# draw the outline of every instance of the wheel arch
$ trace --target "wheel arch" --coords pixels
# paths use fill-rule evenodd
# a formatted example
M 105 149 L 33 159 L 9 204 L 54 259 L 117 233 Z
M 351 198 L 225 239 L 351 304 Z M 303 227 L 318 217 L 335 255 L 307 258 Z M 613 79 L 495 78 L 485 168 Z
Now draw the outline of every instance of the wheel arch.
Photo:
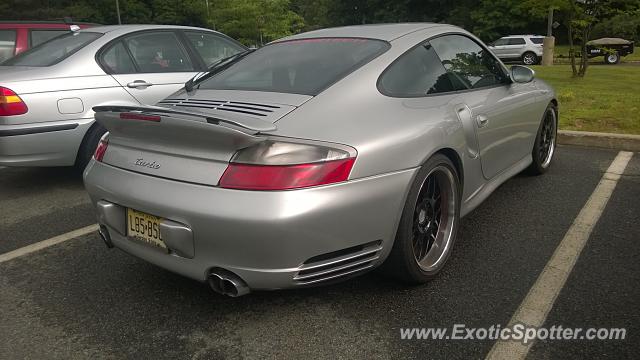
M 460 156 L 456 150 L 452 148 L 448 147 L 444 147 L 439 149 L 432 154 L 427 160 L 437 154 L 441 154 L 447 157 L 453 164 L 458 175 L 460 188 L 460 194 L 463 194 L 464 186 L 464 168 L 462 160 Z

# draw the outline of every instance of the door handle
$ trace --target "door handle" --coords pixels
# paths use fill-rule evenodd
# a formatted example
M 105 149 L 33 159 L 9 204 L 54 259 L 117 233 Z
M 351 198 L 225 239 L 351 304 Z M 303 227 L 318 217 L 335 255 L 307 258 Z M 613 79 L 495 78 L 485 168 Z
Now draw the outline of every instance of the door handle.
M 153 85 L 152 83 L 149 83 L 143 80 L 136 80 L 127 84 L 127 87 L 132 88 L 144 88 L 149 87 Z
M 487 116 L 483 115 L 477 115 L 476 120 L 479 128 L 481 128 L 485 126 L 489 123 L 489 119 Z

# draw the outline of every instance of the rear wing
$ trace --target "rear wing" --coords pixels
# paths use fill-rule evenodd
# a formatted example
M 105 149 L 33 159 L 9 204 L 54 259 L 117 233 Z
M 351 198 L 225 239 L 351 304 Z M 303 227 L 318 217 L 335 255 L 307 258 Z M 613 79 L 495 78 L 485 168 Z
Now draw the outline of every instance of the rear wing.
M 154 106 L 129 106 L 111 105 L 109 106 L 97 106 L 92 108 L 96 113 L 96 118 L 98 118 L 100 113 L 110 112 L 115 113 L 132 113 L 141 115 L 156 116 L 167 116 L 184 120 L 203 122 L 224 127 L 242 132 L 251 135 L 267 132 L 271 132 L 277 129 L 276 125 L 268 121 L 243 116 L 225 115 L 224 118 L 196 112 L 170 109 L 164 107 Z

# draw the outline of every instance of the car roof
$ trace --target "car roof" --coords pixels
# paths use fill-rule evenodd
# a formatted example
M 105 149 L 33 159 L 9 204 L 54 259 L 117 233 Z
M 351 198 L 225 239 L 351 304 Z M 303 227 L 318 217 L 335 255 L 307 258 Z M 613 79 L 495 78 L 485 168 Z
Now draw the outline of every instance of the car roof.
M 525 37 L 525 38 L 532 37 L 544 37 L 544 35 L 534 35 L 528 34 L 530 35 L 511 35 L 500 37 L 503 38 L 509 38 L 520 37 L 518 38 Z
M 355 37 L 377 39 L 387 41 L 392 41 L 398 38 L 411 33 L 429 28 L 435 28 L 440 27 L 445 28 L 451 28 L 451 25 L 432 23 L 396 23 L 392 24 L 377 24 L 359 25 L 339 27 L 330 28 L 311 31 L 291 36 L 278 40 L 275 42 L 298 39 L 330 37 Z
M 182 29 L 212 31 L 213 33 L 213 30 L 203 28 L 183 26 L 173 25 L 160 25 L 138 24 L 134 24 L 130 25 L 116 25 L 98 26 L 85 29 L 81 30 L 87 32 L 113 33 L 128 33 L 134 31 L 146 30 L 171 29 Z

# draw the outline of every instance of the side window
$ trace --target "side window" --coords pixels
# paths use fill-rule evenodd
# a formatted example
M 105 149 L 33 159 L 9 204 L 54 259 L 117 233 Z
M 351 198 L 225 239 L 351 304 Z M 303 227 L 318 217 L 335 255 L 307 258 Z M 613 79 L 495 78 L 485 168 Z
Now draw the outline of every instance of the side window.
M 240 46 L 217 35 L 201 32 L 186 32 L 185 34 L 191 44 L 195 49 L 198 55 L 200 56 L 207 67 L 219 60 L 243 51 L 244 49 Z
M 525 44 L 525 40 L 522 38 L 510 38 L 509 41 L 509 45 L 523 45 Z
M 447 35 L 430 40 L 430 42 L 442 61 L 445 68 L 449 74 L 454 86 L 457 90 L 474 89 L 508 83 L 508 78 L 499 62 L 491 54 L 470 38 L 462 35 Z
M 398 97 L 415 97 L 424 96 L 428 94 L 440 93 L 454 90 L 443 65 L 432 47 L 429 43 L 424 43 L 414 48 L 401 56 L 391 65 L 387 68 L 380 78 L 379 83 L 379 88 L 382 93 L 389 96 Z
M 55 29 L 57 30 L 30 30 L 29 35 L 30 47 L 34 47 L 51 39 L 60 35 L 66 34 L 70 32 L 68 30 Z
M 535 44 L 543 44 L 544 38 L 540 37 L 536 37 L 534 38 L 530 38 L 530 41 Z
M 119 41 L 113 45 L 101 55 L 101 63 L 109 73 L 116 74 L 121 74 L 136 73 L 135 66 L 130 56 L 121 41 Z
M 503 38 L 496 40 L 493 45 L 496 46 L 501 46 L 508 45 L 509 41 L 509 39 Z
M 185 72 L 194 71 L 193 65 L 186 52 L 182 47 L 178 39 L 173 32 L 166 32 L 145 33 L 128 37 L 123 40 L 131 53 L 139 71 L 145 73 L 180 72 Z
M 13 57 L 15 49 L 16 41 L 16 32 L 13 30 L 0 30 L 0 63 L 7 59 Z

